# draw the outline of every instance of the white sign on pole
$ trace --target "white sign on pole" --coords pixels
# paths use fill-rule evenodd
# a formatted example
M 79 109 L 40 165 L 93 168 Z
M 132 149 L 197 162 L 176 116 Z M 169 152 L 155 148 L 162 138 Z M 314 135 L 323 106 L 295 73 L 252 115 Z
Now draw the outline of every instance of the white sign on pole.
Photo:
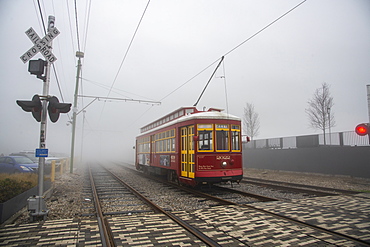
M 25 33 L 34 44 L 35 45 L 31 48 L 19 58 L 25 63 L 28 62 L 31 58 L 39 52 L 43 55 L 48 62 L 51 63 L 55 62 L 57 59 L 54 55 L 49 48 L 48 44 L 57 36 L 60 34 L 59 30 L 55 27 L 53 28 L 41 39 L 33 29 L 31 26 Z

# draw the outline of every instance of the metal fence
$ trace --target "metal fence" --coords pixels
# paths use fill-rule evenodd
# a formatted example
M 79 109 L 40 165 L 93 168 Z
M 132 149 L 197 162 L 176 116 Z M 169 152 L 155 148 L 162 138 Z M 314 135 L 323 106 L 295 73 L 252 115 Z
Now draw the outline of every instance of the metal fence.
M 308 135 L 300 136 L 286 137 L 263 139 L 253 140 L 250 142 L 243 142 L 243 148 L 252 148 L 256 149 L 260 148 L 273 149 L 285 149 L 304 148 L 309 147 L 332 146 L 370 146 L 370 135 L 363 136 L 359 136 L 353 131 L 348 131 L 346 132 L 337 132 L 329 134 L 325 134 L 325 139 L 324 134 Z

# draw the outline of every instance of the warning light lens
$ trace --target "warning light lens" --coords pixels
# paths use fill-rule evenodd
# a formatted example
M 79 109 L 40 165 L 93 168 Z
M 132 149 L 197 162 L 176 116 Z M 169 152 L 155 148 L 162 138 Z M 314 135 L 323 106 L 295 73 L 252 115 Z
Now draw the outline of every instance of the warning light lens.
M 369 126 L 366 124 L 360 124 L 356 126 L 355 131 L 358 135 L 363 136 L 368 134 L 369 132 Z

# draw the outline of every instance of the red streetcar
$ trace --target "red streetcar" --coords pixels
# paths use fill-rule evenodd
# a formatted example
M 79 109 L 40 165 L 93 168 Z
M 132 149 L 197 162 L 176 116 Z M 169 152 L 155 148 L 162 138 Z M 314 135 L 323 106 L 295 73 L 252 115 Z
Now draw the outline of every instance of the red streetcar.
M 193 107 L 183 107 L 141 128 L 141 133 L 136 139 L 136 160 L 135 164 L 137 169 L 149 173 L 167 176 L 168 180 L 192 186 L 203 184 L 210 184 L 230 181 L 231 182 L 240 182 L 243 176 L 242 161 L 241 138 L 241 121 L 239 117 L 224 113 L 219 109 L 212 108 L 207 111 L 200 111 Z

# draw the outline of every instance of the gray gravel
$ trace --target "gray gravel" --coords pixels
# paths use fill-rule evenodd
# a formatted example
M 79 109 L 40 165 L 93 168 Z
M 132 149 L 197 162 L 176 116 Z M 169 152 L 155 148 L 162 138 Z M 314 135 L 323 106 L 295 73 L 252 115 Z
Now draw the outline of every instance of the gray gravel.
M 83 168 L 72 174 L 66 173 L 56 179 L 53 194 L 46 202 L 49 213 L 47 220 L 61 219 L 77 217 L 82 214 L 87 214 L 93 212 L 92 202 L 89 197 L 87 177 Z M 318 174 L 252 169 L 245 169 L 244 175 L 249 177 L 312 185 L 341 189 L 370 192 L 370 179 L 355 178 L 344 176 L 334 176 Z M 209 206 L 212 202 L 205 200 L 176 191 L 172 188 L 161 186 L 157 183 L 132 174 L 122 169 L 119 176 L 125 179 L 129 184 L 133 185 L 140 191 L 150 196 L 151 200 L 163 207 L 167 209 L 176 211 L 181 210 L 189 211 Z M 16 220 L 15 224 L 28 223 L 28 211 L 24 209 L 20 217 Z M 267 196 L 275 197 L 268 192 L 263 191 L 259 188 L 249 185 L 247 187 L 257 194 L 264 194 Z
M 319 186 L 323 187 L 347 190 L 359 191 L 359 192 L 363 191 L 370 192 L 370 179 L 339 175 L 330 175 L 314 173 L 307 173 L 284 171 L 274 170 L 270 170 L 247 168 L 249 169 L 244 169 L 244 176 L 263 179 L 294 183 L 309 185 Z

